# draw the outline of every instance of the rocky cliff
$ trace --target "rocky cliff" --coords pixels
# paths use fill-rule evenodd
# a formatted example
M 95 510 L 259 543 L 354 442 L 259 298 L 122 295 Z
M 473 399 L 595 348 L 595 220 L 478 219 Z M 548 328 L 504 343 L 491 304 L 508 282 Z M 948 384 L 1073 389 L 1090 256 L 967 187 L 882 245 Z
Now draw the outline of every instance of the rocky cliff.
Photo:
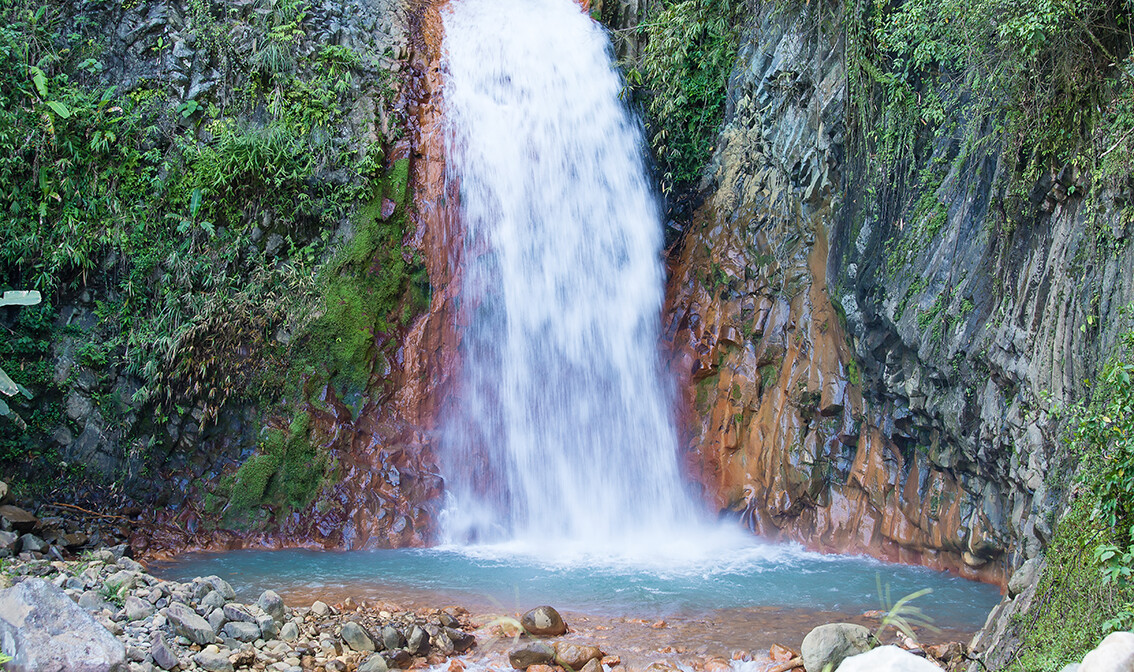
M 425 434 L 432 418 L 430 387 L 443 381 L 436 350 L 449 321 L 439 307 L 431 312 L 431 277 L 445 283 L 444 253 L 423 253 L 433 229 L 421 190 L 438 169 L 422 157 L 419 133 L 430 111 L 420 6 L 399 2 L 204 2 L 48 3 L 39 11 L 13 5 L 5 45 L 32 44 L 26 53 L 10 48 L 3 72 L 16 82 L 2 108 L 11 121 L 53 119 L 52 133 L 1 179 L 14 186 L 29 165 L 67 166 L 52 152 L 103 137 L 113 140 L 73 159 L 92 166 L 91 175 L 63 176 L 39 218 L 6 223 L 12 240 L 30 241 L 31 251 L 4 256 L 0 279 L 8 287 L 36 286 L 46 291 L 43 307 L 0 315 L 12 336 L 0 344 L 0 361 L 37 395 L 13 406 L 28 422 L 28 431 L 5 435 L 3 458 L 22 495 L 94 505 L 138 503 L 156 514 L 136 541 L 139 551 L 198 545 L 288 544 L 346 547 L 423 544 L 432 534 L 430 505 L 442 486 Z M 106 204 L 105 223 L 72 222 L 67 215 L 83 201 Z M 25 194 L 14 187 L 3 195 L 5 210 L 30 212 Z M 55 257 L 78 241 L 91 246 L 61 261 Z M 42 90 L 29 87 L 35 71 L 45 76 Z M 71 114 L 44 107 L 45 95 Z M 152 182 L 130 185 L 131 171 Z
M 846 14 L 819 5 L 782 3 L 753 9 L 739 35 L 738 59 L 728 81 L 728 109 L 699 189 L 703 197 L 672 251 L 666 316 L 674 370 L 682 377 L 689 463 L 708 500 L 766 537 L 794 539 L 823 550 L 860 552 L 895 561 L 930 565 L 1002 585 L 1028 559 L 1041 557 L 1066 500 L 1077 456 L 1069 455 L 1058 410 L 1082 398 L 1125 326 L 1117 310 L 1134 300 L 1134 251 L 1130 249 L 1129 183 L 1108 183 L 1069 163 L 1055 165 L 1012 187 L 1018 166 L 1003 149 L 1010 138 L 989 118 L 973 120 L 964 104 L 949 109 L 955 134 L 913 134 L 918 149 L 910 173 L 933 176 L 919 181 L 878 179 L 883 158 L 867 151 L 849 80 Z M 1011 600 L 1037 576 L 1030 562 L 977 648 L 989 647 L 1019 605 Z

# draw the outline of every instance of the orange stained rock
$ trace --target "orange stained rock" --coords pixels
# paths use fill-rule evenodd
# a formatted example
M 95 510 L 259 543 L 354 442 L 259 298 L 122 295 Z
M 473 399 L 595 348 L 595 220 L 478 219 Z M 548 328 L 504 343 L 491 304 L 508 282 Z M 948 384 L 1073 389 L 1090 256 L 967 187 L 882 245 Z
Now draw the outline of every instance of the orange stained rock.
M 791 538 L 823 551 L 866 553 L 882 559 L 926 565 L 1001 584 L 1005 579 L 1002 553 L 979 506 L 969 506 L 969 520 L 962 520 L 963 504 L 974 500 L 948 470 L 933 466 L 921 452 L 899 446 L 883 430 L 888 409 L 868 408 L 848 371 L 854 356 L 838 314 L 826 290 L 826 265 L 829 252 L 820 214 L 804 220 L 769 207 L 753 206 L 748 216 L 725 222 L 710 203 L 700 210 L 670 262 L 665 331 L 671 365 L 684 392 L 679 411 L 686 463 L 713 507 L 736 512 L 754 532 L 772 538 Z

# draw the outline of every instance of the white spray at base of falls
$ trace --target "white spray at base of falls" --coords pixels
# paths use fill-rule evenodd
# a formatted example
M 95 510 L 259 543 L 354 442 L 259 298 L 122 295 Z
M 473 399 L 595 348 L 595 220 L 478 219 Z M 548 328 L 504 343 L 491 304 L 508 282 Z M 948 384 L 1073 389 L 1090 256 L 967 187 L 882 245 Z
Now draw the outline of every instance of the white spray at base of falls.
M 658 334 L 664 279 L 660 211 L 643 163 L 641 129 L 619 99 L 622 84 L 611 63 L 606 35 L 572 0 L 455 0 L 443 11 L 446 82 L 444 90 L 450 178 L 458 183 L 464 230 L 461 301 L 461 386 L 443 421 L 442 465 L 449 501 L 442 521 L 449 542 L 511 542 L 546 548 L 636 548 L 648 553 L 664 540 L 681 544 L 680 528 L 701 528 L 698 513 L 681 480 L 672 407 L 672 385 L 659 363 Z

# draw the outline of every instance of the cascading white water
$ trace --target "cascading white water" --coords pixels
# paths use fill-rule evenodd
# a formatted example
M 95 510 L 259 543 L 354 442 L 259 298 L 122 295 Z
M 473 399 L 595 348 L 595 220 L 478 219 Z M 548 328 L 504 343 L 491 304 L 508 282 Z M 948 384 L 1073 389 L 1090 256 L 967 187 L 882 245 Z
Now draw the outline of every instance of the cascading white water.
M 443 465 L 450 501 L 443 521 L 451 542 L 520 540 L 607 549 L 670 536 L 678 526 L 694 526 L 697 515 L 679 476 L 670 384 L 658 363 L 658 324 L 663 301 L 662 232 L 659 209 L 642 160 L 642 132 L 619 98 L 621 81 L 612 67 L 606 35 L 572 0 L 453 0 L 444 13 L 445 91 L 450 179 L 458 182 L 465 235 L 461 291 L 462 387 L 445 418 Z

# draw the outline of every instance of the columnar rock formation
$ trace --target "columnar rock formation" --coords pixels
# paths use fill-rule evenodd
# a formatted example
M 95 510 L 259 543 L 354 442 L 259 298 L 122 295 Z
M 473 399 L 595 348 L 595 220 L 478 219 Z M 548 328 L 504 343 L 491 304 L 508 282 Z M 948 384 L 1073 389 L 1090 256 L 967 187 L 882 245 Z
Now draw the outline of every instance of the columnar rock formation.
M 1127 245 L 1113 254 L 1099 253 L 1081 195 L 1090 179 L 1072 167 L 1040 178 L 1028 203 L 1014 203 L 1004 191 L 999 145 L 994 138 L 986 153 L 957 161 L 958 141 L 941 141 L 933 149 L 934 162 L 948 166 L 928 214 L 912 208 L 918 194 L 899 187 L 877 194 L 867 188 L 872 157 L 856 156 L 848 145 L 847 82 L 842 30 L 825 30 L 813 7 L 759 14 L 747 30 L 730 85 L 728 113 L 703 185 L 709 195 L 673 253 L 668 315 L 675 368 L 685 379 L 689 458 L 715 507 L 735 512 L 758 533 L 797 539 L 819 548 L 865 552 L 885 558 L 953 569 L 964 575 L 1001 583 L 1024 560 L 1038 555 L 1049 536 L 1064 480 L 1051 477 L 1069 464 L 1053 409 L 1082 396 L 1087 379 L 1111 349 L 1121 325 L 1094 320 L 1134 299 L 1134 254 Z M 1129 234 L 1119 215 L 1123 194 L 1101 193 L 1102 219 L 1120 241 Z

